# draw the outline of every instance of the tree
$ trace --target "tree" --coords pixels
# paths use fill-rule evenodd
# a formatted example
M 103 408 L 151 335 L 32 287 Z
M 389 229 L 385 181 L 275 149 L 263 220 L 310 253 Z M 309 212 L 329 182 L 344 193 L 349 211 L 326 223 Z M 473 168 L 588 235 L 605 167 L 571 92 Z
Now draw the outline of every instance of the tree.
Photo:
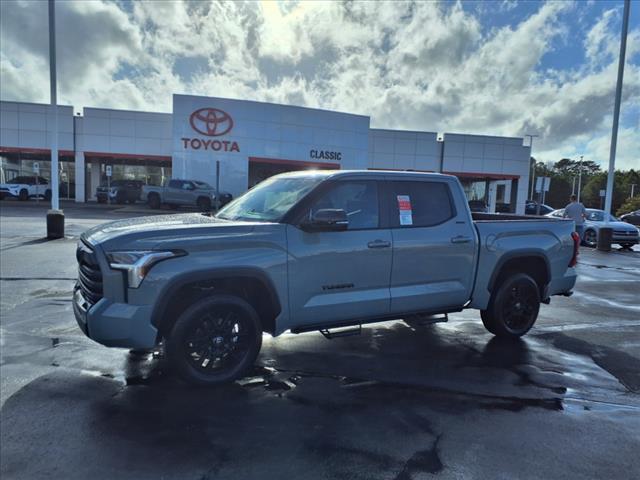
M 606 189 L 607 179 L 607 173 L 602 172 L 593 176 L 585 186 L 582 192 L 581 200 L 587 207 L 599 209 L 604 206 L 604 198 L 600 196 L 600 191 Z M 629 189 L 625 187 L 625 183 L 627 172 L 615 171 L 614 184 L 612 203 L 612 212 L 616 212 L 629 195 Z

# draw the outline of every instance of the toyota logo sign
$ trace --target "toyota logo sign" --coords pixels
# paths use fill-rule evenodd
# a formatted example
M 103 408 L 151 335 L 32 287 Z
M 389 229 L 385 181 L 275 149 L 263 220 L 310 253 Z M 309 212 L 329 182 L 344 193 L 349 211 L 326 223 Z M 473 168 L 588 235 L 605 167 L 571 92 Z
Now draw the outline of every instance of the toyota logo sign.
M 192 113 L 189 120 L 192 128 L 198 133 L 209 136 L 221 136 L 230 132 L 233 127 L 233 120 L 229 114 L 219 109 L 213 108 L 201 108 Z

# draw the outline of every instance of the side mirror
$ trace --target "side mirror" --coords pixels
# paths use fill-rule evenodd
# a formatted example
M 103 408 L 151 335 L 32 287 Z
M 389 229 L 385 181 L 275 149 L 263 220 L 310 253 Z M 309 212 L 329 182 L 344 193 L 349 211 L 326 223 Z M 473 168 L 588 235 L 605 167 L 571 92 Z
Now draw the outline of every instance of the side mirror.
M 313 214 L 310 219 L 301 224 L 301 228 L 306 231 L 342 231 L 347 230 L 349 224 L 347 215 L 345 211 L 341 209 L 320 209 Z

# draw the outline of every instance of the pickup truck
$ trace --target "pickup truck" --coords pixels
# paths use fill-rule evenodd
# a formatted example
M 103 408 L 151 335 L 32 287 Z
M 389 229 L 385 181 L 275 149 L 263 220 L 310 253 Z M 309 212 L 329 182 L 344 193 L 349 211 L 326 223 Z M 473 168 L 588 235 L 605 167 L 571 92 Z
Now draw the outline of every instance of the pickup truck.
M 221 194 L 218 200 L 215 189 L 207 183 L 195 180 L 189 180 L 171 179 L 163 186 L 143 186 L 143 197 L 147 202 L 150 208 L 157 209 L 164 204 L 174 208 L 181 206 L 191 206 L 196 207 L 202 211 L 207 211 L 211 210 L 212 205 L 216 205 L 216 199 L 222 206 L 230 201 L 230 195 L 225 193 Z
M 139 180 L 114 180 L 109 183 L 98 186 L 96 190 L 96 196 L 98 203 L 105 203 L 109 201 L 113 203 L 122 204 L 126 202 L 133 204 L 140 199 L 143 186 L 143 182 Z
M 520 337 L 529 331 L 535 323 L 541 303 L 549 303 L 551 295 L 571 295 L 575 282 L 579 239 L 570 220 L 510 215 L 471 213 L 461 184 L 454 176 L 409 172 L 339 171 L 308 171 L 283 174 L 267 179 L 213 215 L 198 213 L 120 220 L 93 228 L 82 234 L 77 251 L 79 278 L 74 290 L 73 307 L 77 323 L 86 335 L 105 346 L 144 349 L 162 344 L 168 360 L 184 379 L 199 384 L 216 384 L 237 379 L 253 364 L 261 347 L 263 332 L 276 336 L 286 331 L 297 333 L 319 330 L 329 338 L 346 329 L 358 331 L 362 324 L 395 319 L 423 322 L 468 308 L 478 309 L 486 330 L 500 337 Z
M 28 176 L 21 176 L 13 179 L 7 183 L 3 184 L 0 184 L 0 200 L 8 197 L 17 198 L 22 201 L 26 201 L 30 198 L 43 198 L 47 200 L 51 199 L 51 189 L 48 183 L 48 180 L 42 177 Z

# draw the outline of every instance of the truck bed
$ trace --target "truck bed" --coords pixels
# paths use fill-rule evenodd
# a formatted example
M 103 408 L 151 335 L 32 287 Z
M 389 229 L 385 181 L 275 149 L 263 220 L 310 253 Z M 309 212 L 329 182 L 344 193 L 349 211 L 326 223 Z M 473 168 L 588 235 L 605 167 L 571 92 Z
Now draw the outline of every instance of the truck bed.
M 571 234 L 574 230 L 573 220 L 553 217 L 505 214 L 472 213 L 472 219 L 478 235 L 478 261 L 476 281 L 473 292 L 471 306 L 482 310 L 487 307 L 490 296 L 490 289 L 496 272 L 510 259 L 538 259 L 543 262 L 550 280 L 547 295 L 559 294 L 571 288 L 575 281 L 573 269 L 568 269 L 568 265 L 573 255 L 574 244 Z

